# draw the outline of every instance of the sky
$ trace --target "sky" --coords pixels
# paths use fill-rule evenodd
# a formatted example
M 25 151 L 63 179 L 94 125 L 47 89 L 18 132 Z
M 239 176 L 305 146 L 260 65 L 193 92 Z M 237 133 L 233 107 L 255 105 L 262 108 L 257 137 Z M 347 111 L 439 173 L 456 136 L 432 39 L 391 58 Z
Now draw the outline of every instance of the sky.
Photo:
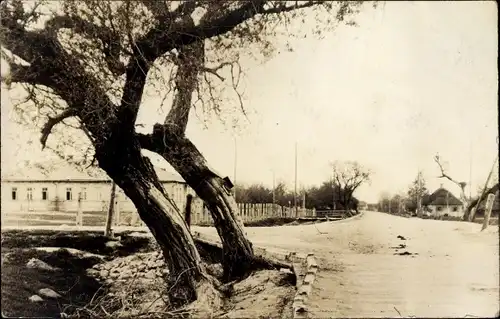
M 458 195 L 458 187 L 437 177 L 440 172 L 432 157 L 438 153 L 446 162 L 448 173 L 459 181 L 471 182 L 472 195 L 484 182 L 498 153 L 497 64 L 497 11 L 495 2 L 386 2 L 375 9 L 368 7 L 356 17 L 357 27 L 340 26 L 322 39 L 309 38 L 294 41 L 294 52 L 282 52 L 263 62 L 247 59 L 241 62 L 246 71 L 244 82 L 244 104 L 249 113 L 248 120 L 237 114 L 232 114 L 240 123 L 238 130 L 212 119 L 207 127 L 192 113 L 186 134 L 196 145 L 219 174 L 233 178 L 236 170 L 236 183 L 261 183 L 271 187 L 274 181 L 284 180 L 293 190 L 294 180 L 294 149 L 297 142 L 297 171 L 299 187 L 317 185 L 331 176 L 329 163 L 336 160 L 356 161 L 373 172 L 371 183 L 363 185 L 355 194 L 361 201 L 376 202 L 383 191 L 393 194 L 405 192 L 419 170 L 423 171 L 429 190 L 434 190 L 441 185 Z M 12 140 L 9 134 L 19 129 L 2 114 L 2 166 L 8 167 L 23 157 L 44 156 L 38 143 L 29 144 Z M 161 116 L 158 98 L 148 98 L 143 101 L 137 122 L 145 124 L 148 131 Z M 38 140 L 40 136 L 25 132 L 22 138 Z M 9 101 L 2 95 L 2 106 Z M 159 165 L 169 166 L 158 160 Z

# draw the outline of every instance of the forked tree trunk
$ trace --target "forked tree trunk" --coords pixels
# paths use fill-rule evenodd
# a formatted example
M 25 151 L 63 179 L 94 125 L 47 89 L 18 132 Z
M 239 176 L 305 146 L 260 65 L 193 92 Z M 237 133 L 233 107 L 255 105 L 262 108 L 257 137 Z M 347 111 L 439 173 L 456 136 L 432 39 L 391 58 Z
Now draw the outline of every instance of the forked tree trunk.
M 141 155 L 139 147 L 132 141 L 128 141 L 118 149 L 112 150 L 108 149 L 102 152 L 97 151 L 96 154 L 99 164 L 125 193 L 135 205 L 141 218 L 151 231 L 160 246 L 169 269 L 169 277 L 172 284 L 169 289 L 170 300 L 174 306 L 180 306 L 196 300 L 200 295 L 196 292 L 203 290 L 205 295 L 209 291 L 214 294 L 216 298 L 209 298 L 215 303 L 219 304 L 217 293 L 214 287 L 212 278 L 207 275 L 191 234 L 183 217 L 177 206 L 165 193 L 149 160 Z
M 155 152 L 163 156 L 205 203 L 210 211 L 216 228 L 222 242 L 224 254 L 223 266 L 225 280 L 244 277 L 250 273 L 256 266 L 253 248 L 244 231 L 242 222 L 239 216 L 236 202 L 230 191 L 225 186 L 224 180 L 209 168 L 203 156 L 197 149 L 186 137 L 157 131 L 152 137 L 142 135 L 138 136 L 142 147 Z

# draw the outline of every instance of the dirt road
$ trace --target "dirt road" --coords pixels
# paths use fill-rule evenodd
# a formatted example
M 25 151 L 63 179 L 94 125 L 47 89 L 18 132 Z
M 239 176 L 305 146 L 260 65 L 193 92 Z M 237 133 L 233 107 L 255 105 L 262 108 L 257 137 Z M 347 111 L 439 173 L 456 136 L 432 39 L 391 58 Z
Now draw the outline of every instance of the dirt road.
M 494 226 L 480 233 L 481 225 L 461 222 L 410 219 L 372 212 L 365 212 L 361 218 L 349 221 L 324 223 L 304 226 L 293 226 L 246 228 L 248 234 L 256 245 L 305 252 L 314 252 L 320 262 L 320 271 L 309 303 L 311 318 L 348 317 L 489 317 L 497 315 L 499 308 L 499 280 L 498 227 Z M 192 227 L 197 231 L 207 234 L 216 235 L 214 228 Z

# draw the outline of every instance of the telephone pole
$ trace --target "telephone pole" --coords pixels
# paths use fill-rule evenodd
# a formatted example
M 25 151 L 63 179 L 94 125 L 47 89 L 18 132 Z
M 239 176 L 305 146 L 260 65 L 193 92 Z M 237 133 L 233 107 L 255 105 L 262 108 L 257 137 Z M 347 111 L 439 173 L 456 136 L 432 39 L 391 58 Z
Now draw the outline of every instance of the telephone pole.
M 471 183 L 472 177 L 472 138 L 470 141 L 470 146 L 469 153 L 470 151 L 469 166 L 469 196 L 468 200 L 470 201 L 472 198 L 471 193 L 472 187 Z
M 273 184 L 272 199 L 272 203 L 275 204 L 275 186 L 276 188 L 275 183 L 275 172 L 273 169 Z
M 234 182 L 233 180 L 234 186 L 234 190 L 233 194 L 236 202 L 236 191 L 237 187 L 236 184 L 236 180 L 237 162 L 237 144 L 236 137 L 234 137 L 234 169 L 233 176 Z
M 298 217 L 297 197 L 297 142 L 295 142 L 295 177 L 294 194 L 294 202 L 295 212 L 295 216 Z

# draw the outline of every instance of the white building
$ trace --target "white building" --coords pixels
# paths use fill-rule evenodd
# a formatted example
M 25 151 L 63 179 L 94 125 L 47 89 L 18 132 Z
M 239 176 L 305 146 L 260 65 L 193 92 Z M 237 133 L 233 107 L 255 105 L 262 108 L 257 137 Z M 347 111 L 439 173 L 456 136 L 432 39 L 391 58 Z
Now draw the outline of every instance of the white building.
M 443 216 L 462 217 L 464 214 L 462 202 L 457 198 L 450 192 L 441 186 L 439 189 L 438 189 L 427 198 L 424 200 L 423 205 L 429 209 L 431 215 L 436 217 Z
M 101 169 L 90 169 L 83 172 L 68 164 L 58 164 L 54 169 L 47 173 L 42 167 L 31 167 L 5 174 L 2 171 L 1 190 L 1 203 L 2 217 L 10 216 L 22 213 L 31 212 L 38 215 L 42 214 L 55 216 L 59 213 L 75 213 L 80 210 L 85 213 L 105 216 L 110 202 L 112 181 Z M 158 176 L 166 191 L 175 202 L 181 211 L 184 210 L 187 194 L 191 194 L 196 197 L 194 192 L 184 181 L 180 175 L 172 173 L 160 168 L 155 168 Z M 117 187 L 115 201 L 117 209 L 121 213 L 136 214 L 136 210 L 131 200 Z M 202 205 L 201 200 L 195 200 L 196 207 Z

